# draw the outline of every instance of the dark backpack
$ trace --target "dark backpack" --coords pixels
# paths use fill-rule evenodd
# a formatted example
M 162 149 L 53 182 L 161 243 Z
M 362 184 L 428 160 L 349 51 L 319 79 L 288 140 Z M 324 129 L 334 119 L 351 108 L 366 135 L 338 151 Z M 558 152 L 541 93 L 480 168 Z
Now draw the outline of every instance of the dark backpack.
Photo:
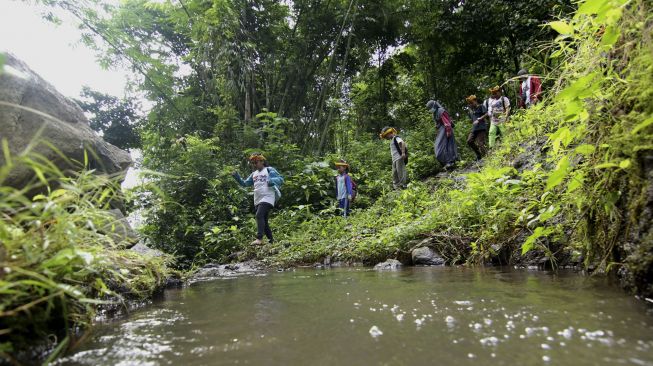
M 405 164 L 408 164 L 409 151 L 408 150 L 407 144 L 404 141 L 405 149 L 405 157 L 403 160 Z M 399 153 L 400 154 L 401 154 L 401 150 L 399 144 L 396 139 L 396 138 L 397 137 L 393 138 L 393 142 L 395 146 L 395 147 Z

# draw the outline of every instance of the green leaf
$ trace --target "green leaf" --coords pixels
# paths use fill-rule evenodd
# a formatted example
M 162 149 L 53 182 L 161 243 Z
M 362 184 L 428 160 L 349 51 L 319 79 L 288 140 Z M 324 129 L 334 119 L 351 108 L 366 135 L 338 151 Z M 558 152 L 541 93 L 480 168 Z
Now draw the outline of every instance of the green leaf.
M 553 229 L 551 228 L 537 227 L 534 231 L 526 240 L 522 246 L 522 255 L 526 254 L 528 251 L 532 250 L 535 246 L 536 241 L 541 237 L 546 236 L 552 233 Z
M 584 107 L 583 102 L 579 99 L 575 99 L 565 103 L 566 108 L 565 109 L 565 121 L 571 121 L 577 119 L 582 112 L 586 111 Z
M 595 14 L 601 10 L 604 7 L 610 3 L 610 0 L 587 0 L 581 4 L 577 10 L 577 14 L 584 14 L 588 15 Z
M 547 190 L 554 188 L 560 184 L 564 179 L 567 175 L 570 164 L 568 159 L 565 155 L 558 163 L 556 169 L 549 176 L 547 180 Z
M 6 61 L 6 57 L 4 53 L 0 53 L 0 75 L 2 75 L 4 69 L 4 65 Z
M 585 177 L 583 172 L 579 171 L 570 179 L 567 188 L 567 193 L 570 193 L 582 187 L 584 183 Z
M 643 129 L 653 124 L 653 116 L 651 116 L 651 117 L 647 119 L 635 126 L 636 127 L 632 130 L 631 134 L 635 134 L 642 130 Z
M 589 155 L 593 153 L 596 149 L 594 145 L 586 144 L 584 144 L 579 146 L 574 150 L 578 153 L 584 155 Z
M 620 162 L 619 167 L 622 169 L 626 169 L 630 167 L 631 163 L 632 162 L 628 159 L 627 159 Z
M 603 163 L 598 165 L 597 165 L 593 168 L 598 169 L 614 168 L 618 168 L 620 166 L 614 163 Z
M 611 25 L 606 28 L 603 36 L 601 41 L 601 45 L 606 46 L 610 46 L 614 45 L 619 38 L 621 34 L 620 30 L 614 25 Z
M 570 25 L 567 23 L 563 21 L 554 21 L 547 24 L 549 25 L 549 26 L 559 33 L 564 35 L 571 34 L 574 32 L 574 28 Z

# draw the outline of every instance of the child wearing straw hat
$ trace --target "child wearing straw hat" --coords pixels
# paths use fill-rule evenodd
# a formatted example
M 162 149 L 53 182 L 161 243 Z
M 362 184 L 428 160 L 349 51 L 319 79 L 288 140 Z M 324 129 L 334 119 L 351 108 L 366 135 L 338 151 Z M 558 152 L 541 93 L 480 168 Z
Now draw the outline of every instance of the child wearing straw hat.
M 338 174 L 336 177 L 336 196 L 338 203 L 338 207 L 342 212 L 343 217 L 349 216 L 351 203 L 354 193 L 352 180 L 348 173 L 349 169 L 349 165 L 346 161 L 341 159 L 335 163 L 336 169 L 338 170 Z
M 384 127 L 379 135 L 383 139 L 391 140 L 390 149 L 392 160 L 392 167 L 393 187 L 396 189 L 402 189 L 406 187 L 407 179 L 407 175 L 406 164 L 408 155 L 407 152 L 406 144 L 403 139 L 397 135 L 396 129 L 392 127 Z
M 488 116 L 490 117 L 491 123 L 489 134 L 489 147 L 492 148 L 495 146 L 497 138 L 504 135 L 505 131 L 504 124 L 509 121 L 510 106 L 510 102 L 508 98 L 502 95 L 500 86 L 496 86 L 489 89 L 491 96 L 488 100 Z

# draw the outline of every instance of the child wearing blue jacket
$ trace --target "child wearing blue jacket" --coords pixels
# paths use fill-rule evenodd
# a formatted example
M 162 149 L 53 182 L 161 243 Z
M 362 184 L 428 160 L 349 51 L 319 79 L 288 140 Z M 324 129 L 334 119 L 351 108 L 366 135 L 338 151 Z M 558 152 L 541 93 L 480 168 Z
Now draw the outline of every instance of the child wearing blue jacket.
M 339 174 L 336 177 L 336 197 L 338 201 L 338 206 L 342 211 L 343 217 L 347 217 L 350 212 L 350 204 L 353 197 L 353 186 L 351 178 L 348 173 L 349 166 L 346 161 L 342 159 L 335 163 L 335 164 Z
M 281 195 L 279 188 L 284 182 L 283 177 L 273 168 L 268 166 L 266 159 L 261 153 L 254 153 L 249 158 L 250 163 L 255 170 L 247 179 L 243 180 L 237 171 L 232 174 L 236 180 L 241 186 L 246 187 L 254 186 L 254 204 L 256 211 L 257 233 L 256 240 L 251 243 L 253 245 L 258 245 L 262 244 L 263 234 L 267 237 L 270 243 L 274 242 L 269 223 L 269 213 Z

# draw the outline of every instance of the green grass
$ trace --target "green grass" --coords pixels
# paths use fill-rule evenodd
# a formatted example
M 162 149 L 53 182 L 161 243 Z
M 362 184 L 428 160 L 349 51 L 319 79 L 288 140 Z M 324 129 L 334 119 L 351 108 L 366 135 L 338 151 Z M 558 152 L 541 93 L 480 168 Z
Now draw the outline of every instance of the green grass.
M 0 356 L 12 360 L 19 352 L 38 345 L 57 346 L 49 357 L 54 358 L 74 341 L 74 331 L 89 326 L 99 306 L 123 306 L 128 299 L 145 299 L 164 284 L 169 272 L 167 265 L 171 260 L 170 256 L 148 257 L 123 248 L 125 243 L 115 242 L 111 233 L 120 223 L 106 211 L 112 200 L 118 198 L 120 190 L 118 182 L 112 178 L 94 175 L 92 171 L 84 171 L 72 177 L 65 177 L 61 172 L 38 155 L 30 154 L 14 157 L 9 157 L 6 141 L 3 141 L 6 165 L 0 168 L 0 185 L 16 166 L 28 166 L 35 172 L 36 180 L 26 188 L 20 190 L 6 186 L 0 186 L 0 298 Z
M 547 91 L 545 101 L 534 108 L 516 113 L 508 126 L 509 133 L 499 147 L 486 159 L 482 169 L 462 179 L 415 182 L 406 190 L 383 195 L 367 209 L 357 211 L 347 220 L 334 216 L 333 212 L 310 212 L 308 207 L 275 213 L 271 225 L 277 233 L 278 244 L 248 253 L 278 265 L 314 263 L 330 255 L 333 260 L 363 262 L 370 264 L 383 259 L 402 255 L 420 239 L 427 238 L 452 263 L 479 264 L 494 260 L 503 252 L 515 262 L 531 256 L 549 259 L 554 268 L 560 260 L 577 262 L 600 273 L 622 269 L 620 274 L 631 281 L 630 290 L 641 293 L 653 293 L 644 280 L 651 266 L 650 232 L 638 222 L 649 200 L 643 159 L 652 150 L 653 132 L 653 62 L 652 19 L 650 5 L 643 1 L 604 0 L 583 2 L 580 13 L 566 23 L 573 34 L 560 36 L 554 43 L 556 69 L 548 78 L 555 80 L 553 88 Z M 637 236 L 634 251 L 626 250 L 622 243 Z

